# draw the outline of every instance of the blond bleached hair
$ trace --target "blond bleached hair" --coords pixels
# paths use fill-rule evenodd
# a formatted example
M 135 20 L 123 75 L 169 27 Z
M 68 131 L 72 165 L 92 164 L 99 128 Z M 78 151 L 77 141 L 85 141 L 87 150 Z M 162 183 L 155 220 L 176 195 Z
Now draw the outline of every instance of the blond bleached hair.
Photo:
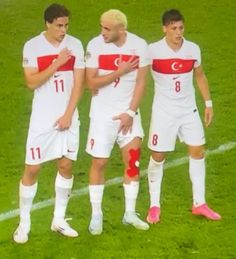
M 115 25 L 120 25 L 124 27 L 126 30 L 128 24 L 126 15 L 124 13 L 117 9 L 111 9 L 105 12 L 101 15 L 101 21 L 104 20 L 110 21 Z

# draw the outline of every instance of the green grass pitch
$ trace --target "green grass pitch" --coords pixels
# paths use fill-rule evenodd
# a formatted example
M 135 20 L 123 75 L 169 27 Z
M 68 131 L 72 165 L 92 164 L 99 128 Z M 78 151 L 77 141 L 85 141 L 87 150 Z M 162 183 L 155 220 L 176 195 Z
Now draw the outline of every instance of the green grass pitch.
M 104 233 L 100 236 L 94 237 L 87 230 L 90 218 L 90 205 L 87 193 L 73 197 L 69 203 L 67 215 L 72 218 L 71 225 L 81 233 L 77 239 L 70 239 L 51 232 L 50 227 L 53 210 L 51 205 L 32 212 L 32 228 L 29 242 L 24 245 L 17 245 L 12 240 L 12 234 L 18 223 L 18 217 L 0 220 L 0 258 L 46 258 L 61 258 L 66 259 L 89 258 L 188 258 L 236 258 L 235 238 L 236 220 L 236 201 L 235 188 L 236 184 L 235 165 L 236 147 L 226 150 L 221 149 L 218 153 L 207 156 L 206 196 L 209 204 L 222 214 L 223 220 L 214 223 L 190 214 L 192 199 L 187 162 L 177 166 L 172 166 L 165 170 L 162 192 L 162 212 L 161 223 L 153 226 L 146 232 L 136 230 L 130 226 L 124 226 L 121 222 L 124 208 L 123 191 L 121 182 L 105 188 L 103 207 L 104 211 Z M 111 8 L 117 8 L 128 14 L 129 30 L 143 37 L 150 43 L 162 37 L 160 18 L 165 9 L 179 8 L 185 16 L 185 37 L 199 44 L 202 51 L 203 66 L 209 81 L 214 107 L 215 116 L 212 126 L 206 130 L 207 143 L 206 149 L 211 151 L 226 143 L 236 143 L 236 94 L 235 86 L 236 76 L 235 61 L 236 57 L 235 16 L 236 0 L 168 0 L 122 0 L 118 1 L 100 0 L 58 0 L 58 2 L 66 5 L 72 12 L 69 33 L 81 39 L 85 48 L 88 41 L 100 32 L 99 19 L 101 13 Z M 25 86 L 21 64 L 23 43 L 44 29 L 43 11 L 53 1 L 43 0 L 0 0 L 0 158 L 0 215 L 18 208 L 18 185 L 24 166 L 25 144 L 31 107 L 32 93 Z M 88 185 L 88 171 L 90 164 L 90 158 L 84 151 L 87 131 L 90 94 L 86 90 L 79 106 L 81 118 L 81 141 L 79 159 L 74 165 L 75 182 L 73 190 L 80 190 Z M 55 164 L 51 162 L 43 166 L 39 179 L 39 187 L 35 203 L 41 202 L 53 198 L 54 191 Z M 141 169 L 146 170 L 150 154 L 146 148 L 153 90 L 153 85 L 149 75 L 146 94 L 143 100 L 141 109 L 146 136 L 143 145 Z M 122 176 L 122 162 L 117 146 L 113 151 L 111 159 L 106 171 L 106 180 Z M 141 184 L 137 207 L 141 217 L 145 218 L 149 203 L 146 175 L 141 178 Z M 178 142 L 175 153 L 168 155 L 167 164 L 186 155 L 186 147 Z M 197 98 L 200 110 L 203 111 L 203 104 L 197 93 Z

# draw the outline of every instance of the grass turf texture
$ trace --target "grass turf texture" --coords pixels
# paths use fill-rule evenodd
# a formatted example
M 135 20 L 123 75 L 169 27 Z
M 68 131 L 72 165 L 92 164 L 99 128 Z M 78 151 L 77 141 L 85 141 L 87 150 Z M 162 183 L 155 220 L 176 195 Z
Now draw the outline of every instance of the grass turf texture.
M 80 233 L 80 237 L 75 239 L 66 238 L 51 232 L 50 227 L 53 210 L 52 206 L 36 211 L 32 213 L 32 229 L 29 242 L 23 246 L 12 243 L 12 234 L 18 222 L 18 217 L 0 222 L 0 258 L 150 258 L 154 256 L 158 258 L 236 258 L 235 239 L 234 231 L 236 226 L 235 219 L 236 202 L 234 193 L 236 178 L 234 174 L 236 150 L 234 149 L 221 154 L 208 157 L 207 162 L 206 196 L 210 205 L 222 214 L 223 218 L 221 222 L 210 222 L 202 218 L 195 217 L 190 214 L 191 202 L 191 186 L 189 181 L 187 164 L 166 170 L 162 189 L 162 215 L 160 224 L 153 226 L 146 232 L 136 230 L 129 226 L 122 225 L 121 221 L 123 214 L 123 191 L 121 183 L 106 188 L 104 198 L 104 233 L 98 237 L 91 236 L 87 230 L 90 218 L 90 209 L 88 195 L 72 198 L 69 204 L 67 215 L 73 218 L 71 223 Z M 214 149 L 220 145 L 235 140 L 236 125 L 235 110 L 235 81 L 236 77 L 235 64 L 235 39 L 233 26 L 236 22 L 235 12 L 236 4 L 234 0 L 206 1 L 202 0 L 194 1 L 174 0 L 166 1 L 142 0 L 118 1 L 95 0 L 78 1 L 66 0 L 58 2 L 66 5 L 72 13 L 69 33 L 80 38 L 85 46 L 90 39 L 99 33 L 99 20 L 100 14 L 110 8 L 119 8 L 127 14 L 129 23 L 129 30 L 143 37 L 150 43 L 162 37 L 160 18 L 164 10 L 171 8 L 179 8 L 185 16 L 186 38 L 199 44 L 202 51 L 203 65 L 210 83 L 215 115 L 213 125 L 206 130 L 207 148 Z M 31 107 L 32 93 L 25 87 L 21 65 L 22 48 L 25 41 L 44 30 L 43 11 L 52 1 L 1 0 L 0 5 L 1 14 L 0 31 L 0 135 L 0 213 L 18 208 L 18 184 L 23 168 L 26 137 Z M 87 90 L 79 106 L 81 117 L 81 143 L 79 159 L 74 166 L 75 177 L 74 190 L 87 186 L 90 158 L 84 152 L 88 123 L 88 111 L 90 95 Z M 51 162 L 43 166 L 39 179 L 39 187 L 35 202 L 42 201 L 54 196 L 55 165 Z M 141 169 L 148 168 L 149 153 L 146 146 L 153 90 L 152 82 L 149 77 L 146 95 L 142 103 L 143 124 L 146 134 L 143 145 Z M 111 179 L 122 175 L 122 164 L 118 149 L 116 146 L 106 171 L 106 178 Z M 143 219 L 149 206 L 149 200 L 146 177 L 142 178 L 137 208 Z M 186 147 L 178 142 L 176 152 L 168 156 L 168 161 L 186 155 Z M 197 94 L 200 111 L 204 105 Z

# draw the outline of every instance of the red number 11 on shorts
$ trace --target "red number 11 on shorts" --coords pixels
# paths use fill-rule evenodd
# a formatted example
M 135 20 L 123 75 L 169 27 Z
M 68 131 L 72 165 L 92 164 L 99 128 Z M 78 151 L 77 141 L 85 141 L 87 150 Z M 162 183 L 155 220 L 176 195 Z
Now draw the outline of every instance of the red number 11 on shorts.
M 35 147 L 37 148 L 30 148 L 32 159 L 35 160 L 37 158 L 38 159 L 42 158 L 41 157 L 40 147 Z

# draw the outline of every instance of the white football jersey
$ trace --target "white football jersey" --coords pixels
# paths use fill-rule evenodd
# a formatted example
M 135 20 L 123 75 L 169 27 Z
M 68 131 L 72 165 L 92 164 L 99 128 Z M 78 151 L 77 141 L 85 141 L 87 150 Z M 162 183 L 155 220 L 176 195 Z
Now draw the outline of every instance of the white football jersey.
M 88 43 L 86 55 L 86 68 L 98 68 L 98 75 L 105 75 L 117 70 L 119 57 L 124 61 L 128 61 L 133 55 L 140 61 L 137 69 L 122 76 L 110 84 L 99 89 L 98 94 L 92 97 L 90 112 L 90 117 L 102 118 L 104 120 L 111 120 L 113 116 L 118 115 L 128 109 L 135 89 L 137 73 L 138 68 L 147 66 L 149 63 L 147 48 L 147 43 L 141 38 L 131 33 L 127 32 L 126 42 L 122 46 L 118 47 L 113 43 L 105 43 L 102 35 L 97 36 Z
M 68 48 L 72 53 L 71 59 L 57 70 L 55 74 L 48 79 L 42 86 L 34 90 L 34 96 L 32 106 L 32 110 L 30 122 L 30 129 L 44 132 L 48 130 L 50 131 L 57 119 L 63 115 L 69 102 L 74 82 L 73 70 L 77 68 L 85 68 L 84 57 L 84 52 L 81 41 L 67 34 L 58 47 L 54 47 L 51 43 L 49 43 L 42 32 L 41 34 L 33 38 L 25 43 L 23 51 L 23 67 L 37 68 L 39 72 L 44 70 L 56 59 L 60 51 L 64 48 Z M 78 119 L 78 111 L 76 110 L 73 116 L 73 120 Z
M 195 99 L 195 92 L 193 84 L 193 69 L 201 64 L 201 56 L 199 47 L 196 44 L 184 39 L 181 48 L 177 51 L 175 51 L 168 46 L 165 37 L 161 40 L 149 45 L 149 54 L 151 65 L 151 70 L 155 85 L 155 93 L 153 105 L 153 108 L 160 107 L 164 110 L 175 113 L 188 112 L 196 106 Z

